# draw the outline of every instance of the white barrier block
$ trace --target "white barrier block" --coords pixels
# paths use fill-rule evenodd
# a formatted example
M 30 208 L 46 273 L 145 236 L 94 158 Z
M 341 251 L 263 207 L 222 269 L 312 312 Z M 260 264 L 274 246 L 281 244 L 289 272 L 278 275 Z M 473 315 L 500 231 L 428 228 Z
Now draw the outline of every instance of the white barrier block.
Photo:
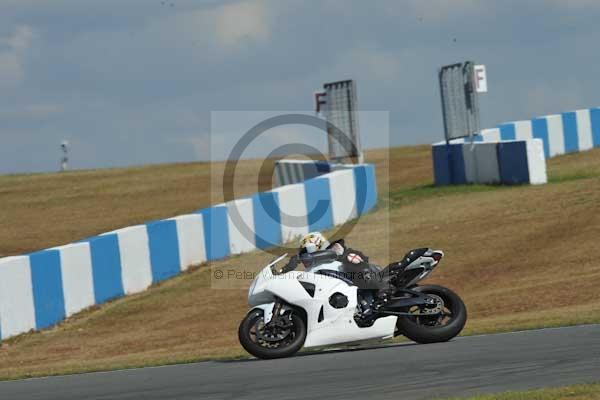
M 61 275 L 63 287 L 64 299 L 66 316 L 69 316 L 95 304 L 93 277 L 90 247 L 88 242 L 81 242 L 60 246 L 53 248 L 59 251 L 61 264 Z
M 326 175 L 329 181 L 332 205 L 333 221 L 334 225 L 339 225 L 357 217 L 356 202 L 356 195 L 354 178 L 354 174 L 353 170 L 339 170 Z
M 191 266 L 201 264 L 207 260 L 206 256 L 203 221 L 201 214 L 191 214 L 171 218 L 176 221 L 179 248 L 181 267 L 181 271 L 185 270 Z
M 518 121 L 514 122 L 515 128 L 515 136 L 516 140 L 525 140 L 533 138 L 532 125 L 531 120 L 526 120 L 522 121 Z
M 593 142 L 592 128 L 591 127 L 590 110 L 588 109 L 574 111 L 576 112 L 576 118 L 578 138 L 579 146 L 579 151 L 583 151 L 592 149 L 594 147 Z
M 253 210 L 253 206 L 252 199 L 248 198 L 246 199 L 234 200 L 226 203 L 228 217 L 229 235 L 230 250 L 231 254 L 237 254 L 254 250 L 256 248 L 255 243 L 255 234 Z
M 548 137 L 550 153 L 550 157 L 557 155 L 565 154 L 565 148 L 562 117 L 561 115 L 551 115 L 543 117 L 547 119 L 548 131 Z
M 465 178 L 467 183 L 476 183 L 477 179 L 477 161 L 475 157 L 475 149 L 477 145 L 476 143 L 466 143 L 462 145 L 463 160 L 464 164 Z
M 305 198 L 304 184 L 295 184 L 281 187 L 271 190 L 278 193 L 279 203 L 281 216 L 282 238 L 283 243 L 288 243 L 298 237 L 308 233 L 307 208 Z
M 475 149 L 475 156 L 477 168 L 475 182 L 478 183 L 485 183 L 487 184 L 500 182 L 500 177 L 497 152 L 497 143 L 477 143 Z
M 494 128 L 490 129 L 486 129 L 482 130 L 480 134 L 483 138 L 484 142 L 497 142 L 501 140 L 500 129 L 498 128 Z
M 121 266 L 121 273 L 124 293 L 128 294 L 140 292 L 148 288 L 152 283 L 152 269 L 151 265 L 148 234 L 146 225 L 138 225 L 113 231 L 118 237 Z
M 484 142 L 497 142 L 501 140 L 500 128 L 491 128 L 489 129 L 485 129 L 481 131 L 481 135 L 483 136 L 484 140 Z
M 36 328 L 36 324 L 32 285 L 30 261 L 28 256 L 14 256 L 0 259 L 0 334 L 5 338 L 29 331 Z
M 500 180 L 496 147 L 496 143 L 475 142 L 473 143 L 465 143 L 462 147 L 464 164 L 465 176 L 467 183 L 478 183 L 483 184 L 498 183 Z
M 529 184 L 543 184 L 547 183 L 547 175 L 543 141 L 542 139 L 531 139 L 527 141 L 527 159 L 529 174 Z
M 456 139 L 452 139 L 450 140 L 450 144 L 460 144 L 467 143 L 467 140 L 464 138 L 460 138 Z M 432 144 L 432 146 L 446 146 L 447 144 L 446 140 L 438 142 Z

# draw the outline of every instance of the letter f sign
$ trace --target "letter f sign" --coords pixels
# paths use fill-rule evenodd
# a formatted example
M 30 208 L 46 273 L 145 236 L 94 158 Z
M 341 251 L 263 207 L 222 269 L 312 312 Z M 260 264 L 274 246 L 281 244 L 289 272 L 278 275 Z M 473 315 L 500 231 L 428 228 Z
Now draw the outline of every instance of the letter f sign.
M 475 82 L 476 92 L 481 93 L 486 93 L 488 89 L 487 88 L 487 83 L 486 70 L 485 65 L 475 65 L 474 68 L 474 78 Z

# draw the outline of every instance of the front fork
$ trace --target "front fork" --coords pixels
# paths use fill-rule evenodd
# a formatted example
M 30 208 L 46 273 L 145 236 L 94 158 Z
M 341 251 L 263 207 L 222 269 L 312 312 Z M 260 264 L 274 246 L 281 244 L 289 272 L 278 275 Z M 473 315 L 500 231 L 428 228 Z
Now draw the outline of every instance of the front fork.
M 253 310 L 262 310 L 263 312 L 263 318 L 265 325 L 269 323 L 272 320 L 274 307 L 275 306 L 275 302 L 270 302 L 272 303 L 266 303 L 255 306 Z
M 275 322 L 287 308 L 282 300 L 277 297 L 274 302 L 261 304 L 255 307 L 255 309 L 261 309 L 263 312 L 263 317 L 265 325 L 266 326 Z

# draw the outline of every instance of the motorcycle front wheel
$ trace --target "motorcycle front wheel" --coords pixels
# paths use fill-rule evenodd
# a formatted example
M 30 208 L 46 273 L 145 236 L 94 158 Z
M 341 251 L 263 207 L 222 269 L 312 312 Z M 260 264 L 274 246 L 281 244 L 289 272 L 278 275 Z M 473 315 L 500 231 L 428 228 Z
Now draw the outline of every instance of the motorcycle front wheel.
M 397 324 L 398 334 L 401 334 L 418 343 L 426 343 L 445 342 L 455 337 L 462 331 L 467 319 L 467 312 L 465 304 L 459 296 L 449 289 L 441 286 L 433 285 L 419 286 L 412 289 L 428 295 L 435 300 L 435 304 L 424 306 L 414 306 L 405 311 L 415 315 L 398 317 Z
M 283 317 L 276 323 L 264 324 L 263 310 L 253 310 L 243 319 L 239 327 L 238 334 L 240 343 L 246 351 L 257 358 L 268 359 L 281 358 L 291 356 L 301 349 L 306 338 L 307 332 L 306 324 L 301 317 L 293 312 Z

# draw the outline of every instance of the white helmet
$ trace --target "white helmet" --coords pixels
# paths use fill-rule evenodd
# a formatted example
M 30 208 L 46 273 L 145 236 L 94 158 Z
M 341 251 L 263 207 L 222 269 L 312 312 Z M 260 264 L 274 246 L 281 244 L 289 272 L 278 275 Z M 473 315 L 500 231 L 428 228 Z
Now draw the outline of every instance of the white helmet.
M 304 250 L 309 254 L 319 250 L 325 250 L 329 245 L 329 243 L 325 237 L 319 232 L 311 232 L 304 236 L 301 240 L 300 245 L 301 251 Z

